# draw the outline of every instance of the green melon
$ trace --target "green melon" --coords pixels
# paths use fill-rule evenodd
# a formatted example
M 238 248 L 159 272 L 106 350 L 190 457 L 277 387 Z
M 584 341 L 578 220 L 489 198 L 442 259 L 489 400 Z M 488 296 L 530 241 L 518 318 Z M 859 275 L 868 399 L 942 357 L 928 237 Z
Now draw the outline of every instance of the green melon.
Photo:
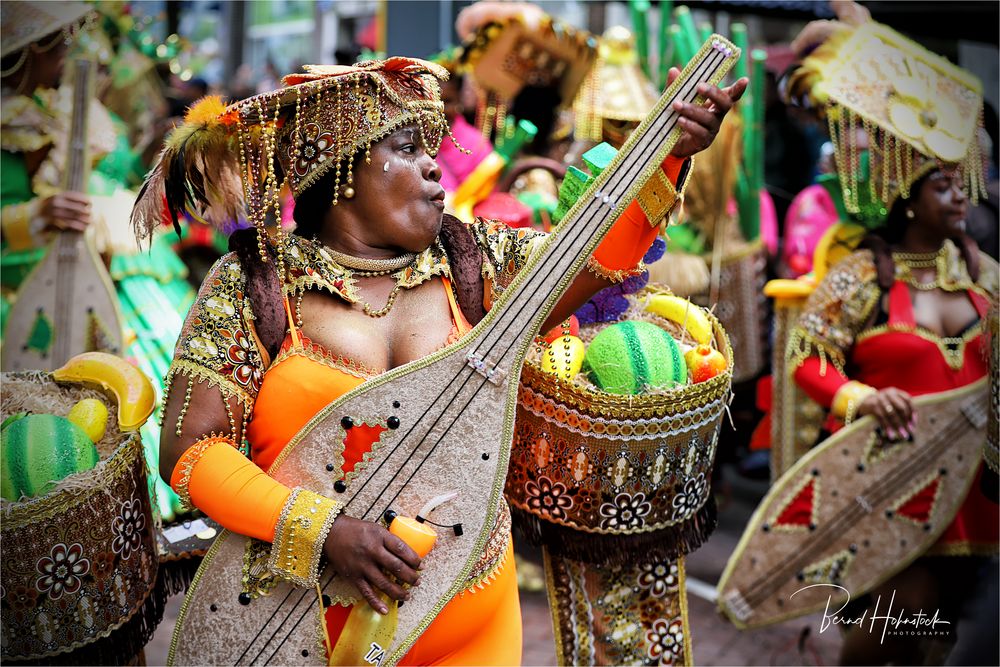
M 638 394 L 652 390 L 677 386 L 686 382 L 687 372 L 686 365 L 678 345 L 666 331 L 651 323 L 640 321 L 623 321 L 607 327 L 594 337 L 587 349 L 585 361 L 591 379 L 601 390 L 614 394 Z
M 0 455 L 2 459 L 3 499 L 16 500 L 21 496 L 32 497 L 47 494 L 62 479 L 74 473 L 92 469 L 97 463 L 99 458 L 95 445 L 83 430 L 65 418 L 46 414 L 27 415 L 10 424 L 0 432 Z

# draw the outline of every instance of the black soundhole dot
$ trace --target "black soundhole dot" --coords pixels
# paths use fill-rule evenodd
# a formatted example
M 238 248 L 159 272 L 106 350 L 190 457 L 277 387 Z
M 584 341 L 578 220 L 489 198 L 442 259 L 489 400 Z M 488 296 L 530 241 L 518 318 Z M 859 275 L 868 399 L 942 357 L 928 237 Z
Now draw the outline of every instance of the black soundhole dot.
M 344 416 L 341 420 L 341 424 L 344 429 L 351 429 L 354 425 L 353 419 L 349 416 Z
M 210 605 L 210 611 L 212 612 L 216 612 L 218 609 L 217 605 L 213 603 L 213 604 Z
M 250 604 L 252 600 L 251 594 L 244 592 L 239 594 L 238 599 L 239 603 L 245 606 Z
M 346 491 L 347 487 L 346 483 L 342 480 L 337 480 L 334 484 L 334 488 L 338 493 L 342 493 Z
M 308 657 L 309 656 L 309 652 L 307 649 L 303 649 L 300 654 L 304 657 Z
M 325 467 L 327 471 L 328 471 L 332 472 L 335 468 L 335 465 L 331 463 L 327 463 Z
M 400 419 L 396 416 L 390 416 L 387 420 L 387 426 L 391 429 L 397 429 L 400 425 Z
M 399 408 L 401 405 L 402 404 L 398 401 L 393 401 L 392 406 L 395 408 Z
M 483 461 L 489 460 L 490 456 L 490 454 L 486 452 L 482 453 L 481 457 Z

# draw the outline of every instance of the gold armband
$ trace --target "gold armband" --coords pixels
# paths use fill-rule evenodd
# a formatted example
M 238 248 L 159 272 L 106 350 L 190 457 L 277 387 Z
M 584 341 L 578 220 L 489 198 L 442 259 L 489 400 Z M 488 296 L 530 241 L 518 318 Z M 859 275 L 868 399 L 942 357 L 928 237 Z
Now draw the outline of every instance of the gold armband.
M 849 381 L 840 387 L 834 396 L 831 408 L 833 415 L 843 420 L 845 424 L 849 424 L 854 420 L 857 409 L 865 398 L 878 391 L 875 388 L 857 381 Z
M 324 542 L 333 522 L 343 508 L 343 504 L 307 490 L 294 488 L 282 510 L 277 524 L 268 564 L 269 570 L 276 575 L 301 586 L 313 586 L 318 578 L 318 567 Z
M 36 216 L 40 200 L 36 198 L 22 203 L 5 206 L 0 217 L 3 221 L 3 234 L 11 250 L 26 250 L 36 247 L 38 244 L 32 232 L 31 223 Z
M 650 225 L 654 227 L 659 226 L 679 200 L 680 196 L 671 181 L 662 169 L 657 169 L 639 191 L 636 200 L 646 217 Z

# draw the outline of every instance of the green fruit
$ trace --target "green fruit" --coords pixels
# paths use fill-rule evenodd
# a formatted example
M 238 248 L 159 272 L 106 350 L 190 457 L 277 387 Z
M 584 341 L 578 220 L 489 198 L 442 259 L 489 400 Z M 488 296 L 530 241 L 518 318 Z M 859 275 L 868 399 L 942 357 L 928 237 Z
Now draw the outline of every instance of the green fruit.
M 637 394 L 652 390 L 671 387 L 686 383 L 687 368 L 677 343 L 667 332 L 652 323 L 640 321 L 623 321 L 607 327 L 595 336 L 587 350 L 585 361 L 592 381 L 602 390 L 614 394 Z
M 97 464 L 99 457 L 95 445 L 83 430 L 65 418 L 45 413 L 26 416 L 8 425 L 0 434 L 0 455 L 2 459 L 2 496 L 8 500 L 18 500 L 21 495 L 32 497 L 46 494 L 53 489 L 60 480 L 74 473 L 91 469 Z
M 9 416 L 0 423 L 0 430 L 2 430 L 14 422 L 24 417 L 29 413 L 26 412 L 18 412 L 20 413 L 15 413 Z

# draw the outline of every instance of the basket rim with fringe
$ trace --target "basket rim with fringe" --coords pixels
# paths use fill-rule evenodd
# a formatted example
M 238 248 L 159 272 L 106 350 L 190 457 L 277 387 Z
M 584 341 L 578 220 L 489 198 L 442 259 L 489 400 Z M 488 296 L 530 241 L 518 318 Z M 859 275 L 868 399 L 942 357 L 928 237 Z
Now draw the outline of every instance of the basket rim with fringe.
M 557 554 L 586 562 L 625 564 L 640 556 L 675 557 L 699 547 L 715 528 L 715 506 L 708 488 L 718 437 L 732 391 L 732 350 L 722 324 L 707 311 L 716 345 L 728 362 L 727 370 L 706 381 L 645 395 L 613 395 L 542 371 L 535 361 L 525 361 L 517 403 L 518 417 L 506 494 L 515 522 L 533 543 L 542 544 Z M 642 520 L 614 521 L 615 504 L 625 512 L 642 513 Z
M 4 609 L 3 620 L 4 633 L 3 660 L 12 662 L 37 660 L 73 653 L 74 662 L 100 664 L 104 662 L 125 659 L 141 650 L 162 618 L 167 593 L 157 590 L 158 561 L 155 550 L 155 524 L 148 493 L 146 464 L 139 432 L 120 432 L 120 439 L 109 456 L 101 459 L 93 469 L 76 473 L 65 479 L 78 482 L 88 475 L 96 481 L 85 488 L 78 484 L 61 485 L 43 496 L 3 502 L 0 531 L 5 549 L 3 564 Z M 38 585 L 43 574 L 39 564 L 46 558 L 53 560 L 57 549 L 63 547 L 61 554 L 80 546 L 73 591 L 68 584 L 58 596 L 77 610 L 72 627 L 83 627 L 84 605 L 94 605 L 95 592 L 81 582 L 97 577 L 95 558 L 112 554 L 112 568 L 104 585 L 111 587 L 120 576 L 127 597 L 114 620 L 103 619 L 93 610 L 90 626 L 94 632 L 79 631 L 67 644 L 40 641 L 45 646 L 22 654 L 16 640 L 19 632 L 29 625 L 37 636 L 41 615 L 53 611 L 43 606 L 56 600 Z M 113 543 L 116 524 L 122 537 L 120 509 L 126 504 L 140 513 L 127 517 L 143 524 L 137 541 L 126 557 L 124 546 L 116 552 Z M 35 578 L 36 602 L 29 612 L 30 624 L 18 623 L 10 596 L 20 584 Z M 0 373 L 5 384 L 15 380 L 49 385 L 59 392 L 72 391 L 73 385 L 63 386 L 42 370 Z M 60 518 L 74 513 L 77 524 L 86 528 L 60 539 L 51 535 L 62 530 Z M 43 535 L 44 546 L 26 545 L 23 554 L 18 553 L 18 538 L 26 532 Z M 114 494 L 128 488 L 128 500 L 122 501 L 123 495 Z M 107 519 L 102 523 L 86 523 L 98 516 Z M 111 420 L 108 426 L 117 429 L 117 420 Z M 30 569 L 31 560 L 36 560 L 35 573 Z M 93 517 L 84 516 L 89 506 Z

